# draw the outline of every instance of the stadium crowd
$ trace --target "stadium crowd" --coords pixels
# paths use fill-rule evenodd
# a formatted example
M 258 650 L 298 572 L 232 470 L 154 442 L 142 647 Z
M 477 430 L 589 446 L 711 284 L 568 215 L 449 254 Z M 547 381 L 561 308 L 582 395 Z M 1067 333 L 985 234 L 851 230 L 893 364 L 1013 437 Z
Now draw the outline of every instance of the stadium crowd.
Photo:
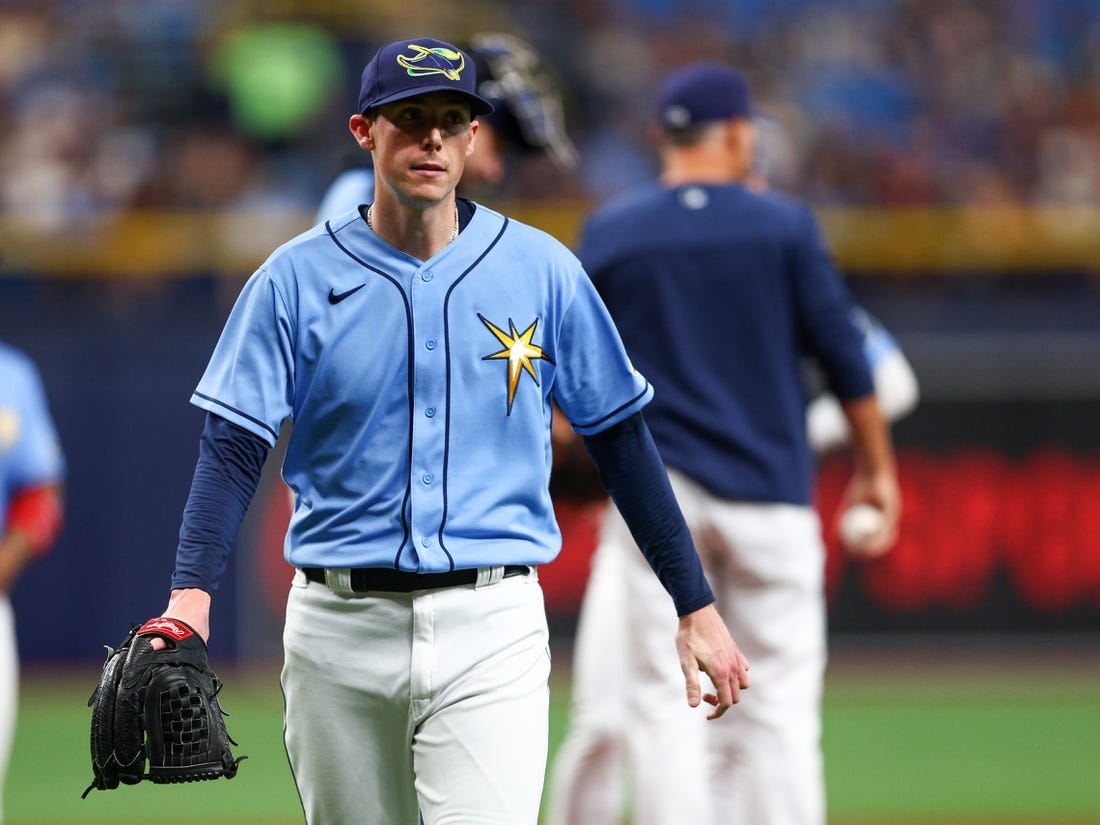
M 566 118 L 583 160 L 571 181 L 550 165 L 529 167 L 510 189 L 530 197 L 600 199 L 653 174 L 650 101 L 656 79 L 671 66 L 703 57 L 730 61 L 741 68 L 753 86 L 764 125 L 770 176 L 776 186 L 798 192 L 814 204 L 849 205 L 1094 204 L 1100 201 L 1100 0 L 538 0 L 501 4 L 482 1 L 417 16 L 423 30 L 465 32 L 470 25 L 516 31 L 543 50 L 568 90 Z M 143 207 L 170 208 L 279 207 L 310 210 L 352 146 L 345 128 L 361 65 L 377 43 L 409 31 L 407 8 L 391 0 L 256 3 L 236 0 L 9 0 L 0 7 L 0 200 L 3 210 L 48 229 L 78 217 Z

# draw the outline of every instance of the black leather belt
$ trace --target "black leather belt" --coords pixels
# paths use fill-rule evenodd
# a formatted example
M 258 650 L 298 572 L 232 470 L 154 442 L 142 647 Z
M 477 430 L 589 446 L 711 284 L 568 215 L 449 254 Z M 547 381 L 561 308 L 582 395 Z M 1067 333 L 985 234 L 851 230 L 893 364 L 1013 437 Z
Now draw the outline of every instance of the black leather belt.
M 445 588 L 476 583 L 478 578 L 478 568 L 464 569 L 441 573 L 416 573 L 384 568 L 353 568 L 350 572 L 352 590 L 357 593 L 376 592 L 398 592 L 407 593 L 417 590 Z M 317 567 L 307 567 L 301 569 L 309 581 L 326 584 L 325 569 Z M 503 578 L 529 574 L 531 568 L 526 565 L 508 565 L 504 567 Z

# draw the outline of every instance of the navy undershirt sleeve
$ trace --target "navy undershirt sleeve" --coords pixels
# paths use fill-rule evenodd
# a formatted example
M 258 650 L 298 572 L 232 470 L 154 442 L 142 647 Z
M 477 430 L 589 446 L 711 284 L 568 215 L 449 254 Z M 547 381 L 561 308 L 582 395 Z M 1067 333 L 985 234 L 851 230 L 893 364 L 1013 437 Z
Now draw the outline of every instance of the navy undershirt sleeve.
M 258 486 L 264 462 L 269 451 L 267 441 L 215 414 L 208 412 L 199 444 L 199 454 L 189 495 L 184 509 L 176 557 L 176 566 L 171 581 L 171 588 L 199 588 L 212 593 L 225 570 L 227 562 L 249 504 Z
M 679 617 L 710 604 L 715 600 L 704 574 L 688 528 L 669 482 L 666 470 L 642 414 L 638 412 L 621 422 L 596 435 L 585 436 L 586 445 L 604 485 L 650 565 L 672 597 Z

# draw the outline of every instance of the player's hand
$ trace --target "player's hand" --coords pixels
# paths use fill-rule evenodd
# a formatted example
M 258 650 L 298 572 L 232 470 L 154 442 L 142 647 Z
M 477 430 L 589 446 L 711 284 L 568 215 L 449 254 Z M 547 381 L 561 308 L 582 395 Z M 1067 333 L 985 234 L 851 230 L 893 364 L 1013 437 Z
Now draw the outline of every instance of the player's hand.
M 704 701 L 715 708 L 706 717 L 711 720 L 720 717 L 734 704 L 740 701 L 740 691 L 749 687 L 749 663 L 737 646 L 713 604 L 680 617 L 676 641 L 681 667 L 685 677 L 688 704 L 694 708 Z M 700 669 L 709 676 L 716 689 L 716 694 L 702 694 L 699 677 Z
M 901 495 L 896 474 L 891 470 L 885 470 L 874 474 L 866 475 L 857 474 L 850 482 L 837 513 L 842 514 L 855 504 L 867 504 L 879 511 L 882 517 L 881 524 L 875 531 L 874 535 L 863 540 L 858 547 L 846 547 L 848 552 L 864 558 L 873 558 L 886 554 L 897 542 L 901 510 Z
M 170 600 L 162 616 L 178 619 L 184 622 L 194 629 L 204 642 L 208 641 L 210 632 L 209 615 L 211 600 L 210 594 L 203 590 L 196 588 L 186 588 L 171 591 Z M 159 638 L 150 640 L 154 650 L 159 651 L 166 647 L 164 640 Z

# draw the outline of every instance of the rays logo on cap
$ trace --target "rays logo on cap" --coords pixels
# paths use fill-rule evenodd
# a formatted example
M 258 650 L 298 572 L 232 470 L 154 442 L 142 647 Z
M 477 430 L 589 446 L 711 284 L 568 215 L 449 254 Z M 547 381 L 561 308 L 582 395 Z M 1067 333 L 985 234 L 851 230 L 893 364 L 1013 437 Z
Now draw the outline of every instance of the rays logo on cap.
M 464 96 L 469 102 L 473 116 L 489 114 L 493 111 L 492 103 L 479 95 L 476 89 L 476 67 L 462 50 L 452 44 L 429 37 L 422 37 L 387 44 L 377 51 L 363 71 L 359 97 L 359 113 L 365 113 L 371 109 L 415 96 L 438 92 L 447 92 Z
M 459 80 L 462 72 L 465 68 L 465 55 L 460 51 L 443 47 L 429 48 L 413 43 L 409 43 L 408 48 L 416 53 L 412 58 L 403 54 L 397 56 L 396 60 L 399 65 L 406 69 L 408 75 L 414 77 L 435 74 L 441 74 L 451 80 Z

